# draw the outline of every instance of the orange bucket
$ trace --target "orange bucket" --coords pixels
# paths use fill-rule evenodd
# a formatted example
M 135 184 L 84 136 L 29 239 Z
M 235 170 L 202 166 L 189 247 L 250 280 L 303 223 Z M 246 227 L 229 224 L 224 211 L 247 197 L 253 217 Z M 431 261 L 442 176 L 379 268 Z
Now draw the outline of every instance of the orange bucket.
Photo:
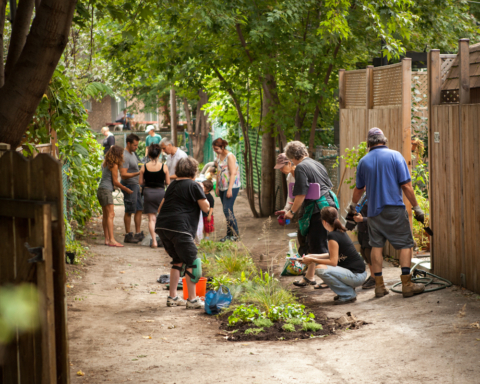
M 207 278 L 203 277 L 201 277 L 196 285 L 196 296 L 199 297 L 205 298 L 206 292 L 206 290 Z M 186 279 L 184 276 L 183 281 L 183 297 L 185 300 L 188 299 L 188 289 Z

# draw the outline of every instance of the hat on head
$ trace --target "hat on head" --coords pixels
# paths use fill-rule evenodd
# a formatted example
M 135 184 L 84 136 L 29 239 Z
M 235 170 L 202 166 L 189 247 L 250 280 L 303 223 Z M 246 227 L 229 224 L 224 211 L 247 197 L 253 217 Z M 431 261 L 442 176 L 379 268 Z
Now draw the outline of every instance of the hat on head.
M 153 130 L 155 129 L 153 125 L 148 125 L 146 128 L 145 132 L 148 133 L 152 130 Z
M 368 137 L 370 137 L 378 135 L 384 135 L 383 131 L 380 129 L 376 127 L 372 128 L 371 128 L 368 133 Z
M 291 163 L 290 162 L 290 161 L 285 154 L 286 153 L 282 153 L 277 156 L 276 166 L 275 164 L 274 170 L 275 169 L 280 169 L 284 166 Z

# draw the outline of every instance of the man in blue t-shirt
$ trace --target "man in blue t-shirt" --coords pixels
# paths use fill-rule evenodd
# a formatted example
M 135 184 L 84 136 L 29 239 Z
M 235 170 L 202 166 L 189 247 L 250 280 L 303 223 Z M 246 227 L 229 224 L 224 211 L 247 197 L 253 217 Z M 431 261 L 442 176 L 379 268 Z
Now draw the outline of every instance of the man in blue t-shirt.
M 369 149 L 369 153 L 361 159 L 357 167 L 356 187 L 354 191 L 351 204 L 347 210 L 350 215 L 356 216 L 356 205 L 366 188 L 369 205 L 368 210 L 368 228 L 370 240 L 372 265 L 376 283 L 375 292 L 375 297 L 382 297 L 389 293 L 384 284 L 382 273 L 382 265 L 383 261 L 382 250 L 387 239 L 395 249 L 400 250 L 400 263 L 402 270 L 402 292 L 404 297 L 409 297 L 424 291 L 424 284 L 412 284 L 410 272 L 412 252 L 414 242 L 407 211 L 403 199 L 402 191 L 412 205 L 416 220 L 424 222 L 424 213 L 417 202 L 412 185 L 410 173 L 405 160 L 399 152 L 387 148 L 387 139 L 379 128 L 371 128 L 368 134 L 367 142 Z

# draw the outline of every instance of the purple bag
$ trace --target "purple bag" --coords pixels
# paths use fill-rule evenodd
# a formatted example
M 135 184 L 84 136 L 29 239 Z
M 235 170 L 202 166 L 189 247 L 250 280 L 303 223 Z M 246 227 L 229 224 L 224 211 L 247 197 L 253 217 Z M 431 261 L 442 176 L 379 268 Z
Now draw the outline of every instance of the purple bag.
M 320 199 L 321 195 L 320 186 L 318 183 L 311 183 L 305 199 L 312 200 L 316 200 Z M 294 183 L 290 183 L 289 186 L 289 197 L 293 199 L 294 199 L 295 196 L 293 194 Z

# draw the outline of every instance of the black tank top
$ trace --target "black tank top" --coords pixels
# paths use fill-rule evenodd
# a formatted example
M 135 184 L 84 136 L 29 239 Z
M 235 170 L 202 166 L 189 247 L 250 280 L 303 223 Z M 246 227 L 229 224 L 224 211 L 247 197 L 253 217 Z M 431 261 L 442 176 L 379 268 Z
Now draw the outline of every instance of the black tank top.
M 165 182 L 165 178 L 166 176 L 164 170 L 163 171 L 164 165 L 162 164 L 161 170 L 154 172 L 150 172 L 147 168 L 147 163 L 145 166 L 144 179 L 145 177 L 145 187 L 156 188 L 164 188 Z

